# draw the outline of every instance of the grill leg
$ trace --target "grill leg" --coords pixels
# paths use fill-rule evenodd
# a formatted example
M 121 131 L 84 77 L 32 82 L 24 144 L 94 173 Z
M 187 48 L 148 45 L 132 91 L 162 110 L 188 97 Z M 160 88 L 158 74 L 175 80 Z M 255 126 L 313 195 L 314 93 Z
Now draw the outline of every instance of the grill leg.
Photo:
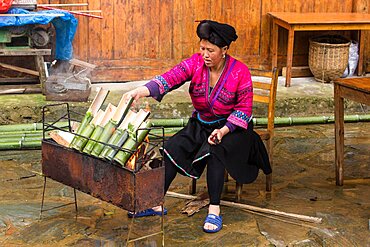
M 77 201 L 76 189 L 72 189 L 74 190 L 74 199 L 75 209 L 75 213 L 76 215 L 75 216 L 77 221 L 78 214 L 78 210 Z
M 46 178 L 44 175 L 44 183 L 43 188 L 42 199 L 40 213 L 39 219 L 43 218 L 42 217 L 43 208 L 44 204 L 45 191 L 46 187 Z

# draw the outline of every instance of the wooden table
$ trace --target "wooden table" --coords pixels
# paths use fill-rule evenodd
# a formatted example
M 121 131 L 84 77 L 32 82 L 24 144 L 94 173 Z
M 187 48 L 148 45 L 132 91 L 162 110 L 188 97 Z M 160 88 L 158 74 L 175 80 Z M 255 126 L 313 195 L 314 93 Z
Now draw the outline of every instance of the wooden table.
M 4 48 L 0 47 L 0 57 L 13 57 L 32 56 L 34 57 L 35 65 L 37 71 L 32 70 L 23 68 L 16 66 L 4 63 L 0 63 L 0 68 L 2 67 L 10 69 L 16 71 L 32 75 L 39 77 L 40 85 L 43 92 L 45 92 L 45 83 L 47 78 L 45 66 L 44 61 L 44 56 L 51 55 L 51 49 L 47 49 L 21 48 L 14 47 L 10 48 Z
M 336 185 L 343 185 L 343 174 L 344 152 L 344 98 L 346 98 L 358 102 L 370 105 L 370 77 L 363 77 L 361 78 L 356 78 L 338 79 L 334 81 L 334 92 L 335 114 L 335 157 L 336 179 Z
M 358 75 L 363 75 L 364 45 L 365 47 L 364 37 L 361 32 L 364 30 L 370 30 L 370 14 L 354 13 L 307 13 L 285 12 L 270 12 L 268 13 L 272 18 L 273 23 L 272 30 L 272 67 L 277 67 L 278 58 L 278 28 L 279 26 L 288 30 L 288 35 L 286 73 L 286 81 L 285 86 L 290 86 L 291 80 L 291 73 L 293 57 L 294 35 L 296 31 L 310 31 L 333 30 L 358 30 L 359 52 Z

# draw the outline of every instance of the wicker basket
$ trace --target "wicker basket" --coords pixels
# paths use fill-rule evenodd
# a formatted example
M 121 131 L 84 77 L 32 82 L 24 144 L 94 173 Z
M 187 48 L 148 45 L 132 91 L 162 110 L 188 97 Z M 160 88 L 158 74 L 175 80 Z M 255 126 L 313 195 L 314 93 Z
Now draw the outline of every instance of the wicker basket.
M 310 39 L 309 54 L 309 67 L 316 80 L 322 82 L 330 82 L 340 77 L 344 72 L 348 64 L 349 49 L 350 45 L 350 41 L 340 36 L 321 36 Z

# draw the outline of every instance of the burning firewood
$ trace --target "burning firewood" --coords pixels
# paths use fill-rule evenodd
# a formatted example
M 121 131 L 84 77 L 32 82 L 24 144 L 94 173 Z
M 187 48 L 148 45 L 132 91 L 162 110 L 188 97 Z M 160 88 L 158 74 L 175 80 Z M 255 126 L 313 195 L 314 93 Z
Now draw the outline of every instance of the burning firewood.
M 65 147 L 69 147 L 71 142 L 74 137 L 74 136 L 72 133 L 64 131 L 58 130 L 54 130 L 49 133 L 49 135 L 50 137 L 59 144 Z
M 124 150 L 130 150 L 130 152 L 128 151 L 119 151 L 114 158 L 115 162 L 116 161 L 124 167 L 126 163 L 133 154 L 131 153 L 135 151 L 136 151 L 145 138 L 148 134 L 150 130 L 148 129 L 152 126 L 151 125 L 150 121 L 146 121 L 141 124 L 139 129 L 133 133 L 130 133 L 134 135 L 129 135 L 129 137 L 123 145 L 122 148 Z M 126 165 L 126 167 L 132 170 L 136 170 L 135 167 L 135 163 L 137 162 L 131 162 L 130 164 Z

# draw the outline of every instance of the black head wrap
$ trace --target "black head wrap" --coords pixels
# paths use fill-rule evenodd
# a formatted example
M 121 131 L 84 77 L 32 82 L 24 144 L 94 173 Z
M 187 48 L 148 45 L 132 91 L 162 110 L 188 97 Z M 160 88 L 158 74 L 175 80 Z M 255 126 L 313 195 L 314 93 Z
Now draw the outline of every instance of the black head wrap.
M 234 28 L 234 27 L 231 26 L 227 24 L 217 23 L 219 22 L 208 20 L 204 20 L 199 23 L 199 24 L 197 28 L 197 34 L 200 39 L 204 39 L 209 41 L 211 43 L 216 45 L 220 47 L 228 46 L 229 47 L 232 41 L 235 41 L 238 37 Z

